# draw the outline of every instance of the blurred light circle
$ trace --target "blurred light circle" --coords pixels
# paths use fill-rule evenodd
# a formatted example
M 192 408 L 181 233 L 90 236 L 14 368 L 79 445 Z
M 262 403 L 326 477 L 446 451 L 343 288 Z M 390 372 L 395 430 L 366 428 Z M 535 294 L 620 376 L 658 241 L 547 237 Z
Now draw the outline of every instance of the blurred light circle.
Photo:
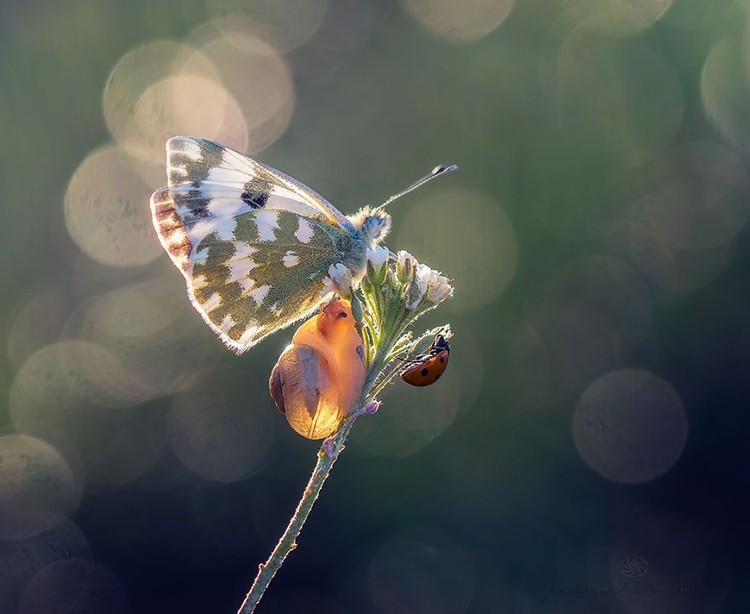
M 159 300 L 159 289 L 160 283 L 146 282 L 118 289 L 96 297 L 87 308 L 86 318 L 88 325 L 102 335 L 110 337 L 143 338 L 158 334 L 174 322 L 178 313 L 173 309 L 165 309 L 163 302 Z
M 89 558 L 91 554 L 86 538 L 76 525 L 66 518 L 60 517 L 52 527 L 27 539 L 0 541 L 0 612 L 17 612 L 18 601 L 28 583 L 37 572 L 56 561 L 71 558 Z
M 153 335 L 142 337 L 117 337 L 101 338 L 102 342 L 107 344 L 116 355 L 123 369 L 153 396 L 157 394 L 172 394 L 191 381 L 197 370 L 217 359 L 223 347 L 211 336 L 202 321 L 192 322 L 190 317 L 175 323 Z M 204 346 L 199 348 L 190 334 L 200 335 L 206 333 Z M 181 292 L 177 295 L 184 300 L 184 288 L 180 288 Z M 103 331 L 96 331 L 95 334 L 102 335 Z M 185 304 L 185 310 L 189 310 L 189 305 Z
M 19 299 L 10 318 L 10 324 L 8 332 L 8 355 L 12 366 L 17 369 L 35 352 L 44 346 L 52 343 L 59 338 L 69 311 L 72 307 L 71 301 L 67 295 L 62 283 L 46 282 L 31 289 Z
M 17 428 L 23 430 L 22 425 L 45 419 L 45 412 L 51 414 L 46 419 L 53 419 L 56 411 L 84 404 L 106 407 L 128 407 L 141 402 L 151 396 L 151 390 L 146 388 L 125 371 L 113 353 L 93 343 L 76 340 L 66 340 L 43 348 L 31 356 L 16 375 L 11 392 L 11 415 Z
M 668 471 L 681 455 L 687 436 L 687 420 L 681 399 L 667 381 L 647 371 L 631 368 L 611 372 L 596 379 L 584 392 L 573 417 L 573 436 L 580 455 L 592 469 L 604 477 L 617 482 L 632 483 L 648 482 Z
M 29 583 L 21 599 L 18 614 L 43 614 L 69 612 L 92 614 L 128 614 L 132 612 L 125 589 L 119 579 L 110 571 L 96 562 L 82 559 L 71 559 L 54 563 L 37 573 Z
M 116 412 L 104 411 L 100 408 L 77 404 L 66 404 L 51 411 L 49 406 L 31 406 L 19 417 L 13 417 L 19 429 L 26 433 L 38 434 L 48 438 L 74 460 L 75 473 L 85 484 L 87 490 L 105 491 L 119 488 L 141 477 L 154 466 L 165 446 L 160 414 L 151 406 L 134 409 L 122 409 Z
M 632 352 L 648 338 L 652 321 L 652 303 L 648 288 L 638 273 L 625 262 L 606 255 L 589 255 L 574 260 L 548 280 L 541 297 L 535 297 L 531 311 L 543 343 L 544 353 L 551 358 L 554 371 L 570 390 L 578 390 L 598 374 L 617 367 L 628 361 Z
M 632 218 L 615 224 L 607 240 L 611 248 L 625 257 L 649 280 L 665 292 L 670 299 L 677 300 L 709 283 L 719 275 L 729 262 L 731 254 L 730 244 L 711 249 L 681 249 L 673 246 L 653 228 L 653 223 L 646 219 L 641 219 L 640 213 L 635 212 Z
M 643 161 L 627 143 L 627 138 L 621 142 L 601 142 L 596 135 L 588 138 L 569 136 L 552 131 L 535 157 L 534 166 L 525 185 L 529 203 L 536 218 L 550 232 L 575 239 L 600 239 L 610 225 L 622 215 L 623 207 L 630 203 L 637 193 L 637 180 L 643 173 Z
M 474 592 L 476 581 L 473 563 L 467 552 L 441 534 L 423 528 L 417 531 L 394 535 L 383 544 L 371 562 L 369 571 L 368 588 L 376 612 L 387 614 L 398 612 L 427 612 L 434 614 L 461 612 L 467 611 Z
M 745 45 L 735 37 L 727 36 L 717 42 L 711 50 L 705 62 L 701 77 L 701 96 L 707 116 L 721 134 L 731 142 L 744 148 L 750 147 L 750 115 L 747 111 L 750 100 L 750 48 L 749 37 L 746 31 L 744 35 Z
M 581 28 L 575 28 L 566 38 L 559 51 L 557 66 L 556 91 L 552 94 L 557 98 L 560 126 L 574 144 L 582 140 L 590 140 L 607 145 L 631 164 L 645 161 L 654 152 L 672 143 L 681 127 L 685 104 L 682 89 L 674 68 L 658 48 L 641 39 L 636 42 L 606 39 L 591 35 Z
M 659 176 L 656 189 L 636 205 L 640 211 L 630 211 L 631 220 L 636 213 L 656 233 L 671 245 L 681 249 L 709 249 L 723 246 L 740 232 L 750 216 L 750 203 L 746 197 L 750 186 L 750 177 L 742 158 L 734 151 L 718 144 L 707 142 L 691 142 L 674 149 L 664 159 L 665 172 Z
M 192 59 L 191 67 L 199 74 L 205 77 L 215 76 L 215 70 L 207 59 L 196 57 L 196 50 L 188 45 L 174 41 L 161 40 L 147 43 L 130 49 L 117 63 L 111 71 L 103 93 L 102 105 L 104 118 L 114 139 L 131 153 L 163 160 L 164 152 L 164 143 L 159 143 L 159 151 L 147 151 L 148 141 L 148 134 L 139 133 L 134 125 L 137 105 L 145 91 L 157 82 L 185 71 L 185 63 L 188 58 Z
M 397 376 L 394 385 L 401 388 L 389 396 L 387 404 L 378 411 L 378 422 L 368 421 L 359 427 L 357 445 L 363 447 L 370 455 L 404 457 L 417 453 L 440 435 L 451 425 L 462 409 L 459 385 L 447 383 L 447 373 L 439 382 L 432 386 L 415 390 L 403 390 L 407 386 Z
M 454 281 L 455 296 L 444 303 L 446 309 L 455 313 L 464 313 L 483 308 L 497 300 L 512 281 L 517 266 L 518 246 L 513 225 L 502 206 L 486 196 L 467 190 L 453 189 L 411 206 L 404 221 L 399 224 L 398 244 L 409 246 L 409 250 L 419 261 L 439 270 Z
M 81 494 L 81 489 L 66 462 L 56 449 L 44 441 L 25 435 L 9 435 L 0 438 L 0 539 L 25 539 L 38 534 L 55 525 L 61 516 L 72 514 L 77 509 Z
M 190 380 L 195 370 L 203 367 L 222 351 L 221 346 L 199 318 L 186 299 L 184 282 L 181 276 L 177 275 L 167 259 L 161 263 L 166 275 L 150 277 L 147 281 L 101 295 L 82 304 L 66 324 L 66 336 L 82 338 L 103 348 L 114 356 L 122 369 L 133 382 L 133 389 L 145 400 L 164 394 L 174 393 Z M 196 338 L 205 340 L 205 347 L 196 352 Z
M 576 26 L 563 40 L 556 58 L 554 74 L 544 78 L 542 85 L 556 112 L 557 130 L 549 129 L 535 147 L 535 156 L 526 191 L 535 214 L 552 232 L 575 238 L 601 238 L 607 227 L 620 218 L 623 208 L 643 193 L 642 185 L 652 166 L 659 161 L 662 151 L 672 145 L 682 124 L 685 102 L 681 85 L 674 68 L 659 48 L 642 38 L 632 40 L 606 39 Z
M 673 0 L 559 0 L 566 17 L 588 30 L 610 36 L 629 36 L 638 34 L 649 28 L 665 14 L 672 4 Z
M 266 386 L 261 387 L 244 377 L 242 383 L 222 385 L 222 381 L 215 380 L 213 374 L 205 373 L 194 377 L 194 385 L 175 396 L 169 413 L 167 425 L 168 438 L 173 451 L 188 469 L 208 480 L 227 483 L 247 478 L 260 469 L 273 442 L 272 429 L 270 422 L 270 403 L 252 402 L 259 398 L 258 391 L 262 392 L 260 398 L 265 400 Z M 253 394 L 248 394 L 248 390 L 254 390 Z
M 243 152 L 247 146 L 247 128 L 242 109 L 236 100 L 222 84 L 202 75 L 184 73 L 168 77 L 150 86 L 137 101 L 130 129 L 142 150 L 151 159 L 164 160 L 165 142 L 174 135 L 187 135 L 210 139 Z M 192 56 L 187 65 L 191 65 L 194 57 L 203 56 Z
M 473 0 L 469 2 L 457 2 L 453 0 L 401 0 L 406 8 L 421 24 L 434 33 L 450 40 L 465 42 L 475 41 L 487 35 L 501 25 L 510 14 L 514 6 L 514 0 Z
M 155 462 L 163 446 L 161 430 L 156 428 L 153 409 L 123 409 L 151 399 L 157 392 L 127 372 L 112 352 L 90 342 L 67 340 L 41 349 L 26 362 L 14 380 L 10 396 L 10 413 L 15 426 L 20 432 L 41 437 L 53 443 L 71 459 L 76 475 L 84 476 L 88 486 L 104 489 L 122 486 L 143 475 Z
M 65 222 L 69 233 L 78 246 L 89 256 L 100 263 L 117 267 L 128 267 L 144 265 L 158 256 L 162 251 L 154 235 L 148 206 L 151 190 L 131 166 L 128 155 L 116 145 L 93 151 L 79 166 L 69 182 L 65 197 Z
M 230 40 L 234 42 L 234 35 L 246 33 L 255 35 L 270 43 L 275 48 L 283 52 L 296 48 L 314 35 L 325 18 L 328 6 L 328 0 L 206 0 L 207 11 L 214 19 L 215 26 Z
M 201 27 L 192 34 L 201 45 L 195 56 L 196 64 L 194 70 L 198 72 L 205 57 L 217 68 L 222 85 L 241 111 L 247 137 L 241 145 L 234 143 L 232 131 L 227 133 L 227 137 L 219 141 L 240 151 L 256 153 L 266 148 L 285 132 L 293 114 L 295 97 L 291 71 L 283 57 L 266 42 L 254 36 L 237 32 L 231 39 L 219 37 L 205 39 L 207 33 Z M 193 69 L 191 58 L 186 63 L 186 69 Z
M 334 0 L 333 7 L 329 10 L 323 23 L 314 36 L 295 52 L 292 58 L 295 76 L 319 80 L 329 79 L 353 63 L 376 29 L 380 28 L 389 9 L 387 5 L 376 0 Z

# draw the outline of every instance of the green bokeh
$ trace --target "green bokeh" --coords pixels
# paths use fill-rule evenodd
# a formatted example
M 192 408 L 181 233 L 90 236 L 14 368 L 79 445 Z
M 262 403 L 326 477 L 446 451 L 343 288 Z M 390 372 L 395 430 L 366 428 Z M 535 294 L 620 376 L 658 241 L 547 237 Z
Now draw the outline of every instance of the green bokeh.
M 314 461 L 317 445 L 295 436 L 274 408 L 266 387 L 268 373 L 292 332 L 280 332 L 240 358 L 225 350 L 189 305 L 181 279 L 148 227 L 148 193 L 166 181 L 151 149 L 139 159 L 108 131 L 101 100 L 112 69 L 128 51 L 156 40 L 179 41 L 197 48 L 218 40 L 225 52 L 243 36 L 260 33 L 288 46 L 298 31 L 310 36 L 272 57 L 291 77 L 277 138 L 252 155 L 305 182 L 347 213 L 381 202 L 438 163 L 456 163 L 462 168 L 394 204 L 390 249 L 406 249 L 455 280 L 456 299 L 418 323 L 426 328 L 449 321 L 454 331 L 450 370 L 434 388 L 389 388 L 379 414 L 361 420 L 292 557 L 267 595 L 266 612 L 746 612 L 746 488 L 748 271 L 750 52 L 747 2 L 724 0 L 519 0 L 493 30 L 475 7 L 508 2 L 330 0 L 318 29 L 307 23 L 309 9 L 288 1 L 275 14 L 281 29 L 259 27 L 271 3 L 217 1 L 15 0 L 0 7 L 0 182 L 3 206 L 0 326 L 3 435 L 28 434 L 52 444 L 67 464 L 81 502 L 58 502 L 60 482 L 43 483 L 30 496 L 12 494 L 9 469 L 0 472 L 0 493 L 15 505 L 69 514 L 81 534 L 67 524 L 61 543 L 83 534 L 88 544 L 49 559 L 90 558 L 119 580 L 92 573 L 92 613 L 128 603 L 134 612 L 232 612 L 287 520 Z M 0 575 L 0 611 L 40 611 L 24 589 L 54 586 L 18 548 L 43 548 L 47 537 L 32 536 L 0 515 L 0 569 L 16 569 L 12 581 Z M 257 139 L 255 102 L 279 93 L 244 76 L 239 60 L 225 85 Z M 148 115 L 154 132 L 197 110 L 182 88 L 173 104 L 184 116 Z M 65 208 L 70 180 L 94 150 L 108 165 L 86 175 Z M 627 555 L 647 560 L 648 573 L 634 578 Z M 594 381 L 614 372 L 600 395 L 583 396 Z M 220 92 L 224 64 L 205 74 Z M 225 32 L 202 25 L 214 14 Z M 101 256 L 123 253 L 117 264 Z M 139 242 L 128 252 L 128 232 Z

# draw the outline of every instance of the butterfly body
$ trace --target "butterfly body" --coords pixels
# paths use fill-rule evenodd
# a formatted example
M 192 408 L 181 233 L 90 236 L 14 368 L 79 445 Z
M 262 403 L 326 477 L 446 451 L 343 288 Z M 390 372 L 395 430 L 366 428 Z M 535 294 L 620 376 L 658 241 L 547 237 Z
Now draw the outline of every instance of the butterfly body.
M 188 293 L 195 308 L 209 325 L 229 347 L 241 354 L 266 336 L 306 316 L 320 304 L 329 286 L 326 279 L 332 266 L 342 264 L 350 270 L 355 284 L 365 273 L 367 248 L 375 246 L 388 233 L 391 217 L 381 209 L 364 209 L 354 216 L 347 217 L 311 189 L 278 171 L 210 141 L 188 137 L 174 137 L 167 142 L 168 186 L 153 193 L 151 201 L 153 223 L 163 247 L 186 280 Z

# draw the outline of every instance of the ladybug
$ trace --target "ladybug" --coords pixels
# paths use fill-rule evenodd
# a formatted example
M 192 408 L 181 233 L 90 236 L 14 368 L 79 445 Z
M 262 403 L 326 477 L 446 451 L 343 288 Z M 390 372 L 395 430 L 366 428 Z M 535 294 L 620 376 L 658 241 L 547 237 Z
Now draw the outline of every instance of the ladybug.
M 407 367 L 401 374 L 401 378 L 407 383 L 414 386 L 426 386 L 435 383 L 445 371 L 447 367 L 450 350 L 450 345 L 443 335 L 438 334 L 430 347 L 426 353 L 409 360 L 407 360 Z

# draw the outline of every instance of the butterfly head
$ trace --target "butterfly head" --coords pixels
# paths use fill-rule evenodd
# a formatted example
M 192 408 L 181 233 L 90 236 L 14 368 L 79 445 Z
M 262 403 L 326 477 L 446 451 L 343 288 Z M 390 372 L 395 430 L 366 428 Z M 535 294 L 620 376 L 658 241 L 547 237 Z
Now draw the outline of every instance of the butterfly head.
M 352 223 L 356 230 L 360 231 L 366 240 L 367 246 L 372 248 L 385 238 L 389 231 L 391 226 L 391 216 L 380 207 L 372 209 L 369 207 L 364 207 L 355 214 L 349 217 L 350 222 Z

